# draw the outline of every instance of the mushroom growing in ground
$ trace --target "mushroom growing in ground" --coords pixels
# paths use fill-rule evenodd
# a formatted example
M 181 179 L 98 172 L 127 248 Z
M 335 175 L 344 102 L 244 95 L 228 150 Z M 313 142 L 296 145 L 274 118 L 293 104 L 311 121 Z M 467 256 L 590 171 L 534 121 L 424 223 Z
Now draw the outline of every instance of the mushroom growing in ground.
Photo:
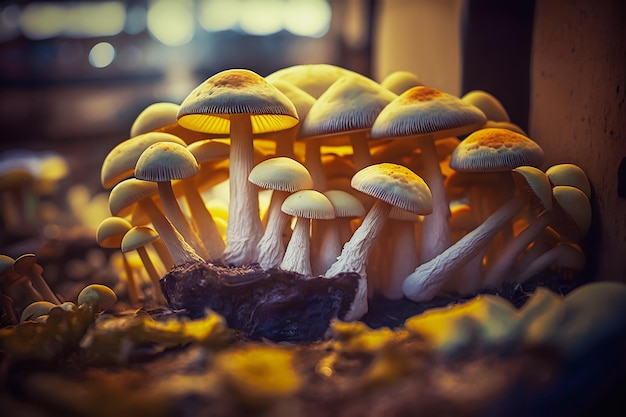
M 182 126 L 193 130 L 230 136 L 230 178 L 229 185 L 230 193 L 229 216 L 224 261 L 229 264 L 240 265 L 253 263 L 256 258 L 256 245 L 262 236 L 263 229 L 259 215 L 258 195 L 256 187 L 247 180 L 254 165 L 254 156 L 253 135 L 283 130 L 295 126 L 299 121 L 293 103 L 275 87 L 253 71 L 238 69 L 231 69 L 215 74 L 191 92 L 181 105 L 178 115 L 178 121 Z
M 296 217 L 296 223 L 280 266 L 281 269 L 298 273 L 307 276 L 312 276 L 312 269 L 310 257 L 310 219 L 331 219 L 335 217 L 334 207 L 328 198 L 323 194 L 314 190 L 302 190 L 289 195 L 284 201 L 281 207 L 282 211 L 288 214 Z
M 371 139 L 409 138 L 418 142 L 422 153 L 424 166 L 424 179 L 432 191 L 433 205 L 433 213 L 423 220 L 423 237 L 421 245 L 421 262 L 425 262 L 435 257 L 450 246 L 450 234 L 448 220 L 450 215 L 448 202 L 438 159 L 436 155 L 435 140 L 468 133 L 478 128 L 486 122 L 485 115 L 476 107 L 462 101 L 457 97 L 433 88 L 418 86 L 405 91 L 382 110 L 376 120 L 371 131 Z
M 290 217 L 280 209 L 284 201 L 290 193 L 305 189 L 310 189 L 313 184 L 312 178 L 304 166 L 291 158 L 283 157 L 277 157 L 269 159 L 258 164 L 250 171 L 249 181 L 262 188 L 273 190 L 267 214 L 267 226 L 263 235 L 256 247 L 257 261 L 263 269 L 267 269 L 279 266 L 285 253 L 282 236 Z
M 422 264 L 411 274 L 406 278 L 403 284 L 403 292 L 407 298 L 417 302 L 429 300 L 435 297 L 446 281 L 452 277 L 453 273 L 480 253 L 498 231 L 527 204 L 531 203 L 535 199 L 539 199 L 544 206 L 551 206 L 552 198 L 551 186 L 544 172 L 534 167 L 520 167 L 513 170 L 515 180 L 520 193 L 501 207 L 476 228 L 468 233 L 442 253 L 428 262 Z
M 343 272 L 354 272 L 360 275 L 360 279 L 356 297 L 351 309 L 346 315 L 345 320 L 357 320 L 367 312 L 367 290 L 366 269 L 368 256 L 374 242 L 394 206 L 415 213 L 425 215 L 431 213 L 433 208 L 432 196 L 430 190 L 422 178 L 405 167 L 400 165 L 389 163 L 382 163 L 367 167 L 357 172 L 352 178 L 351 185 L 357 190 L 376 198 L 375 202 L 349 241 L 345 244 L 341 253 L 336 262 L 331 265 L 324 275 L 329 278 Z
M 14 268 L 15 272 L 28 277 L 37 291 L 43 296 L 45 300 L 57 304 L 61 304 L 61 302 L 55 293 L 50 288 L 42 275 L 43 267 L 37 262 L 37 258 L 35 254 L 23 254 L 15 260 Z

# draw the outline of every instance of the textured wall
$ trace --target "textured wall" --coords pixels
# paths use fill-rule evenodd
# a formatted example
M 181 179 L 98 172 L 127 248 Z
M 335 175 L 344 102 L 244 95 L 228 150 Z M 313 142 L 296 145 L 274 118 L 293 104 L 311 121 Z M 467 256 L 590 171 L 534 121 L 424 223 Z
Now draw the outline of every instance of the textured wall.
M 626 198 L 618 197 L 618 171 L 620 163 L 626 156 L 626 36 L 626 3 L 622 0 L 538 0 L 536 4 L 531 71 L 531 89 L 530 136 L 541 144 L 547 155 L 546 167 L 558 163 L 569 162 L 577 164 L 587 172 L 593 188 L 594 223 L 588 241 L 588 251 L 591 255 L 590 264 L 598 279 L 618 280 L 626 282 Z

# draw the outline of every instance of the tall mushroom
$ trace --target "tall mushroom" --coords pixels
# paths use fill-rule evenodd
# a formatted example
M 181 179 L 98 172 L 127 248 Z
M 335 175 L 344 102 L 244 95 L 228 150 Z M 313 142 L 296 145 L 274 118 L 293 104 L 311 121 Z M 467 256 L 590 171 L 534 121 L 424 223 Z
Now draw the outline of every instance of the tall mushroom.
M 281 207 L 282 211 L 288 214 L 296 217 L 296 223 L 291 237 L 288 244 L 282 262 L 279 264 L 281 269 L 298 273 L 307 276 L 312 276 L 312 268 L 310 258 L 310 219 L 329 219 L 334 218 L 335 214 L 333 205 L 324 194 L 314 190 L 300 190 L 288 196 L 284 201 Z
M 172 188 L 172 181 L 194 177 L 198 172 L 198 165 L 196 159 L 186 147 L 175 143 L 159 142 L 150 146 L 140 155 L 135 168 L 135 178 L 156 183 L 164 211 L 168 218 L 185 239 L 202 258 L 208 259 L 209 255 L 201 240 L 182 211 Z
M 448 220 L 450 215 L 448 202 L 438 159 L 436 155 L 435 140 L 452 136 L 458 136 L 475 130 L 486 122 L 485 116 L 477 107 L 463 102 L 459 98 L 436 89 L 422 86 L 418 86 L 409 89 L 400 95 L 382 110 L 372 127 L 371 134 L 372 139 L 395 138 L 411 138 L 419 143 L 422 152 L 424 164 L 424 179 L 432 191 L 433 205 L 433 213 L 423 220 L 423 236 L 421 246 L 421 262 L 425 262 L 435 257 L 450 246 L 450 234 Z
M 253 134 L 258 134 L 282 130 L 292 127 L 298 123 L 298 117 L 293 103 L 280 91 L 256 73 L 242 69 L 231 69 L 215 74 L 191 92 L 182 103 L 178 115 L 178 122 L 185 128 L 210 133 L 230 135 L 230 198 L 226 245 L 224 253 L 224 261 L 229 264 L 242 265 L 254 262 L 256 255 L 256 245 L 264 232 L 259 215 L 259 208 L 257 191 L 254 185 L 247 180 L 254 163 Z
M 279 266 L 283 258 L 285 251 L 282 236 L 290 217 L 281 210 L 281 206 L 290 193 L 311 188 L 313 183 L 310 175 L 304 166 L 291 158 L 283 157 L 277 157 L 269 159 L 258 164 L 253 168 L 249 176 L 249 181 L 262 188 L 273 190 L 267 215 L 268 219 L 265 231 L 256 248 L 258 256 L 257 260 L 261 267 L 267 269 Z
M 368 256 L 374 241 L 379 234 L 393 206 L 415 213 L 425 215 L 431 213 L 433 208 L 432 196 L 430 190 L 422 178 L 405 167 L 400 165 L 389 163 L 382 163 L 367 167 L 357 172 L 353 177 L 351 183 L 355 189 L 377 199 L 349 241 L 345 244 L 339 257 L 324 274 L 327 277 L 332 277 L 342 272 L 355 272 L 361 276 L 355 300 L 345 318 L 347 320 L 357 320 L 367 312 L 367 284 L 366 269 Z

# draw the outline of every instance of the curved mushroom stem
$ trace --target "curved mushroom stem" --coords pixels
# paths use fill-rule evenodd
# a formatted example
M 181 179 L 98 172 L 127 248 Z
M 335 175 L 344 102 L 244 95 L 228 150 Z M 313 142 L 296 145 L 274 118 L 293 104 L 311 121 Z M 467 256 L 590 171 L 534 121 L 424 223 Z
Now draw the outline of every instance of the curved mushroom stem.
M 297 217 L 296 223 L 290 240 L 287 246 L 283 260 L 280 265 L 280 268 L 287 271 L 292 271 L 307 276 L 311 276 L 312 274 L 310 259 L 310 219 L 303 217 Z
M 291 217 L 280 210 L 281 206 L 286 197 L 289 193 L 284 191 L 274 190 L 272 195 L 267 213 L 268 221 L 266 229 L 261 239 L 257 245 L 258 262 L 262 268 L 267 269 L 280 266 L 285 252 L 282 235 Z
M 247 180 L 254 165 L 254 150 L 251 119 L 249 115 L 243 114 L 233 114 L 231 118 L 231 137 L 229 179 L 229 189 L 230 195 L 226 245 L 224 252 L 224 261 L 229 264 L 238 265 L 250 264 L 256 261 L 256 246 L 263 234 L 263 228 L 259 213 L 258 192 L 256 186 Z
M 186 241 L 195 249 L 196 253 L 205 259 L 209 258 L 208 253 L 200 239 L 181 210 L 174 193 L 170 181 L 164 182 L 157 182 L 159 194 L 166 215 L 174 226 L 181 234 Z
M 363 316 L 368 310 L 367 299 L 367 276 L 366 271 L 367 261 L 371 249 L 376 238 L 380 233 L 389 215 L 392 206 L 382 201 L 377 199 L 374 204 L 350 239 L 344 246 L 342 251 L 336 262 L 331 265 L 324 275 L 330 278 L 342 272 L 354 272 L 359 274 L 360 278 L 355 299 L 350 309 L 344 318 L 345 321 L 357 320 Z
M 205 262 L 184 239 L 180 233 L 176 230 L 170 222 L 163 214 L 151 199 L 147 198 L 139 201 L 140 206 L 150 218 L 155 229 L 167 247 L 169 251 L 175 266 L 193 262 Z
M 195 186 L 192 178 L 182 180 L 185 193 L 191 215 L 192 221 L 199 237 L 207 253 L 207 262 L 220 262 L 225 248 L 225 244 L 210 212 L 207 208 L 202 197 Z
M 572 269 L 579 271 L 583 269 L 585 264 L 584 254 L 568 243 L 562 243 L 549 250 L 537 258 L 531 263 L 520 273 L 518 281 L 523 282 L 550 267 L 557 264 Z
M 501 284 L 513 268 L 518 256 L 550 223 L 550 216 L 548 212 L 544 211 L 534 220 L 516 237 L 508 242 L 496 260 L 488 269 L 481 285 L 485 288 L 492 288 Z
M 423 232 L 422 239 L 420 259 L 421 264 L 427 262 L 434 258 L 450 247 L 450 230 L 449 223 L 450 211 L 442 174 L 436 152 L 436 147 L 432 138 L 425 138 L 419 142 L 422 151 L 424 164 L 424 179 L 431 191 L 433 202 L 433 212 L 429 215 L 424 217 L 422 228 Z
M 431 260 L 421 265 L 411 274 L 405 280 L 403 284 L 403 293 L 410 299 L 416 302 L 430 300 L 436 295 L 446 281 L 457 269 L 461 267 L 483 250 L 496 233 L 530 200 L 526 194 L 514 198 L 504 205 L 490 216 L 479 226 L 467 234 L 456 243 Z

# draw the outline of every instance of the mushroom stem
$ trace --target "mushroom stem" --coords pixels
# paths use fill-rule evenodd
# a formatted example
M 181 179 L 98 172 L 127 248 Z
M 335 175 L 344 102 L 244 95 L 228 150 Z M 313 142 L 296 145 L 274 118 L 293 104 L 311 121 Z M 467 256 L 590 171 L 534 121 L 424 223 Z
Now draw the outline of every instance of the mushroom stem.
M 155 293 L 155 297 L 159 303 L 164 304 L 166 303 L 166 301 L 161 290 L 160 283 L 160 277 L 153 263 L 148 254 L 147 250 L 143 247 L 138 247 L 137 251 L 148 274 L 150 278 Z
M 186 241 L 195 249 L 196 253 L 207 260 L 209 257 L 208 253 L 198 236 L 181 210 L 174 193 L 170 181 L 160 181 L 157 182 L 159 194 L 166 215 L 174 226 L 181 234 Z
M 169 271 L 174 265 L 174 263 L 171 255 L 162 239 L 158 239 L 154 241 L 153 240 L 152 244 L 158 256 L 166 271 Z
M 121 251 L 124 268 L 126 275 L 126 279 L 127 283 L 126 284 L 130 303 L 133 307 L 139 304 L 139 297 L 137 289 L 133 270 L 124 252 Z
M 57 305 L 62 303 L 61 302 L 54 292 L 50 288 L 45 280 L 42 276 L 43 268 L 38 264 L 34 264 L 32 270 L 28 273 L 28 277 L 31 281 L 36 290 L 45 298 L 43 299 Z
M 403 298 L 402 288 L 402 284 L 407 275 L 411 273 L 416 268 L 419 263 L 415 236 L 414 225 L 412 222 L 397 220 L 390 220 L 391 226 L 392 245 L 389 282 L 384 285 L 382 292 L 385 297 L 394 300 Z
M 267 269 L 279 266 L 285 253 L 285 248 L 283 242 L 282 235 L 288 223 L 290 216 L 281 211 L 281 206 L 289 193 L 284 191 L 274 190 L 272 195 L 267 213 L 268 219 L 266 230 L 261 239 L 257 245 L 258 261 L 262 268 Z
M 139 205 L 146 213 L 151 220 L 155 229 L 167 247 L 170 253 L 175 266 L 193 262 L 205 262 L 184 239 L 180 233 L 176 230 L 170 222 L 161 212 L 153 201 L 149 197 L 139 201 Z
M 305 158 L 304 165 L 308 170 L 313 180 L 313 189 L 322 192 L 326 190 L 326 179 L 323 170 L 319 140 L 315 139 L 310 139 L 305 142 Z
M 493 237 L 530 199 L 527 195 L 523 194 L 512 199 L 501 207 L 476 228 L 462 238 L 439 255 L 427 262 L 420 265 L 414 272 L 407 276 L 403 284 L 403 293 L 410 299 L 416 302 L 430 300 L 435 296 L 454 271 L 461 267 L 483 250 Z
M 488 269 L 483 281 L 483 287 L 488 288 L 492 288 L 501 284 L 512 269 L 519 255 L 550 223 L 550 216 L 547 210 L 543 212 L 534 220 L 516 237 L 508 242 L 497 258 Z
M 356 320 L 362 317 L 368 311 L 367 296 L 367 282 L 366 271 L 367 261 L 371 249 L 376 238 L 380 233 L 391 210 L 391 205 L 381 200 L 377 199 L 360 225 L 349 240 L 344 246 L 342 251 L 336 262 L 331 265 L 324 275 L 330 278 L 342 272 L 356 272 L 360 277 L 355 299 L 350 309 L 344 318 L 347 321 Z
M 450 211 L 442 174 L 436 152 L 436 147 L 432 138 L 425 138 L 419 141 L 423 156 L 424 170 L 424 179 L 431 191 L 433 202 L 433 212 L 429 215 L 424 217 L 422 228 L 422 240 L 420 258 L 421 263 L 427 262 L 439 255 L 450 246 L 450 230 L 449 223 Z
M 230 149 L 229 184 L 230 197 L 226 247 L 224 251 L 224 261 L 229 264 L 240 265 L 250 264 L 256 260 L 256 246 L 263 234 L 263 229 L 259 214 L 258 194 L 256 186 L 248 181 L 248 177 L 254 165 L 254 153 L 252 127 L 250 116 L 245 114 L 231 114 L 231 145 Z
M 355 132 L 349 136 L 350 140 L 353 150 L 353 158 L 352 156 L 355 171 L 359 171 L 364 168 L 372 164 L 372 159 L 370 151 L 368 144 L 369 134 L 368 132 L 363 131 L 361 132 Z
M 200 239 L 207 253 L 207 262 L 217 262 L 221 261 L 222 255 L 225 248 L 225 245 L 213 218 L 210 212 L 207 208 L 202 197 L 198 191 L 193 180 L 191 178 L 182 180 L 186 199 L 187 200 L 193 223 Z
M 280 265 L 280 268 L 287 271 L 292 271 L 307 276 L 311 276 L 312 272 L 310 260 L 310 219 L 303 217 L 297 217 L 291 238 L 287 246 L 283 260 Z
M 334 219 L 324 220 L 325 223 L 322 229 L 322 235 L 319 244 L 319 249 L 314 268 L 314 274 L 319 275 L 323 274 L 337 259 L 341 252 L 342 248 L 342 244 L 340 232 L 340 225 L 345 219 L 338 218 Z
M 576 249 L 570 244 L 566 243 L 562 243 L 549 250 L 537 258 L 531 263 L 520 273 L 518 281 L 523 282 L 550 267 L 556 264 L 580 271 L 584 268 L 585 261 L 584 256 L 580 251 Z

